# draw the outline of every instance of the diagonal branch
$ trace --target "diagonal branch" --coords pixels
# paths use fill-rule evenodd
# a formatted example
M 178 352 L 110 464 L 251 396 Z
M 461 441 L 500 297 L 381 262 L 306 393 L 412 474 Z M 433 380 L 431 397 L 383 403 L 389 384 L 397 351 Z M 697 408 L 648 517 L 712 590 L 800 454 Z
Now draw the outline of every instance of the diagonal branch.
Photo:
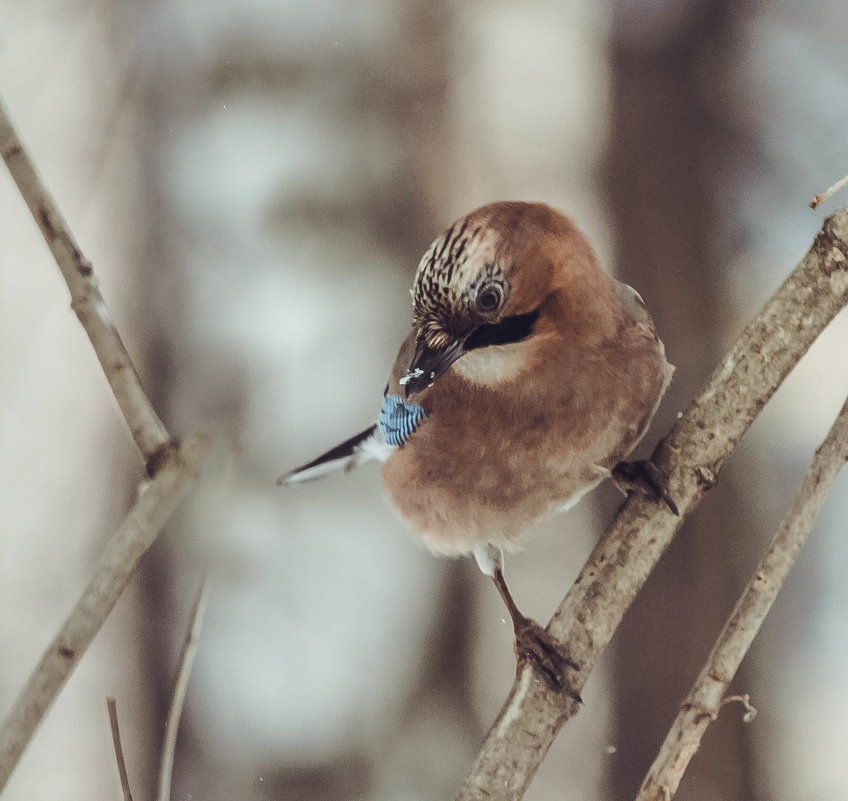
M 187 439 L 161 466 L 155 478 L 144 487 L 136 503 L 100 556 L 92 577 L 78 602 L 37 665 L 0 729 L 0 792 L 4 786 L 39 724 L 122 593 L 142 556 L 151 545 L 187 490 L 195 481 L 208 449 L 208 442 L 202 436 Z
M 572 676 L 572 687 L 579 691 L 612 636 L 623 615 L 673 537 L 684 516 L 691 512 L 716 480 L 718 472 L 749 425 L 822 330 L 848 302 L 848 206 L 826 219 L 804 259 L 746 328 L 708 380 L 704 388 L 654 453 L 654 460 L 669 476 L 671 493 L 681 513 L 680 519 L 643 497 L 632 496 L 622 506 L 550 622 L 549 631 L 559 639 L 564 649 L 582 668 Z M 561 727 L 580 707 L 566 695 L 558 696 L 532 677 L 530 668 L 523 666 L 457 797 L 457 801 L 520 800 Z
M 152 476 L 158 463 L 150 460 L 160 451 L 170 446 L 170 437 L 142 388 L 138 375 L 101 295 L 91 263 L 85 258 L 67 224 L 40 178 L 32 161 L 13 126 L 3 103 L 0 98 L 0 153 L 43 235 L 70 290 L 72 306 L 90 339 L 114 395 Z
M 78 603 L 35 668 L 0 729 L 0 792 L 5 785 L 23 752 L 53 701 L 122 593 L 143 554 L 149 548 L 188 488 L 195 482 L 209 447 L 206 437 L 193 437 L 180 444 L 173 440 L 154 411 L 102 297 L 91 264 L 84 257 L 64 219 L 40 179 L 0 100 L 0 152 L 70 288 L 71 304 L 90 339 L 111 388 L 144 459 L 151 482 L 141 487 L 138 499 L 126 519 L 105 548 Z
M 731 615 L 695 683 L 684 701 L 664 742 L 639 791 L 636 801 L 667 801 L 674 796 L 689 762 L 694 755 L 709 724 L 717 716 L 724 694 L 761 626 L 810 531 L 833 482 L 848 458 L 848 402 L 847 400 L 822 445 L 818 448 L 800 489 Z

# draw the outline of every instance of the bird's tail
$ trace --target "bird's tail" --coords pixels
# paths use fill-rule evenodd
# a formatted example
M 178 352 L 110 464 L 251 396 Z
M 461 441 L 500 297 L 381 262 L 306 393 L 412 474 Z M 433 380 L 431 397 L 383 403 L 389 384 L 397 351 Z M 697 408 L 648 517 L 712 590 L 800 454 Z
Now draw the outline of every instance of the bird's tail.
M 386 459 L 387 454 L 382 456 L 382 450 L 387 447 L 385 443 L 377 441 L 379 437 L 376 424 L 374 425 L 300 467 L 285 474 L 278 479 L 277 484 L 282 486 L 315 480 L 341 469 L 349 470 L 361 462 L 374 458 Z

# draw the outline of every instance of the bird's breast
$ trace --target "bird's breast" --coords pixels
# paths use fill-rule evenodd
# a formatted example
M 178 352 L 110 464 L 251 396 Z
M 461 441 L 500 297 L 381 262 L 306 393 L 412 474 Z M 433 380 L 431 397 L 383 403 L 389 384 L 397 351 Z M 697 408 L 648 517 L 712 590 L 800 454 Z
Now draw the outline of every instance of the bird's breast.
M 412 436 L 383 464 L 383 480 L 393 504 L 432 550 L 445 553 L 467 553 L 479 544 L 490 543 L 509 549 L 537 521 L 567 506 L 609 474 L 609 469 L 629 453 L 645 431 L 665 387 L 669 369 L 657 339 L 640 332 L 630 353 L 596 351 L 580 354 L 557 353 L 520 372 L 514 380 L 475 382 L 470 376 L 488 362 L 509 365 L 509 354 L 466 354 L 419 400 L 427 413 Z

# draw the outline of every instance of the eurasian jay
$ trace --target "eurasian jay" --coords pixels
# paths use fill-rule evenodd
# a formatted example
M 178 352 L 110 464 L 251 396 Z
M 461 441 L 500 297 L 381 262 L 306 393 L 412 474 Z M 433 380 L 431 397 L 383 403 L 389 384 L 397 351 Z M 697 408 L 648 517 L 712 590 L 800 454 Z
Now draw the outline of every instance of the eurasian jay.
M 499 202 L 480 207 L 452 225 L 433 242 L 418 266 L 412 291 L 413 324 L 393 367 L 377 424 L 280 479 L 281 485 L 307 481 L 373 458 L 383 462 L 382 479 L 393 503 L 431 551 L 446 555 L 473 554 L 482 572 L 492 577 L 512 617 L 519 661 L 529 658 L 552 688 L 564 689 L 566 665 L 577 668 L 539 624 L 518 612 L 503 577 L 503 551 L 513 551 L 535 522 L 568 508 L 608 476 L 623 489 L 644 491 L 676 512 L 663 474 L 650 462 L 622 462 L 645 434 L 674 371 L 639 293 L 603 272 L 585 236 L 568 217 L 542 203 Z

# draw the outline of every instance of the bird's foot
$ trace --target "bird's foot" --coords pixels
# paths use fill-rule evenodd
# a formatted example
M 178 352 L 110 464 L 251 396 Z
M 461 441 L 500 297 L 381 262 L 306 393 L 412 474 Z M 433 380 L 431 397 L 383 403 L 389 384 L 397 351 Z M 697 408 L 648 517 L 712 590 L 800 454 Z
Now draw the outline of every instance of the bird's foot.
M 556 692 L 564 692 L 582 704 L 582 699 L 578 692 L 571 687 L 566 678 L 566 666 L 579 671 L 579 666 L 568 656 L 562 653 L 556 640 L 536 621 L 522 616 L 521 620 L 515 622 L 515 651 L 519 664 L 523 661 L 529 661 L 537 671 L 550 689 Z
M 675 516 L 679 516 L 678 508 L 671 497 L 668 479 L 665 473 L 651 460 L 639 460 L 635 461 L 622 461 L 613 468 L 611 472 L 613 480 L 619 488 L 626 494 L 630 492 L 637 491 L 657 502 L 663 501 Z
M 582 699 L 577 691 L 572 688 L 566 678 L 566 667 L 579 671 L 579 666 L 567 655 L 563 653 L 557 641 L 535 621 L 523 615 L 518 609 L 504 579 L 501 562 L 502 556 L 498 550 L 493 561 L 492 578 L 507 608 L 513 624 L 515 639 L 514 647 L 519 666 L 524 662 L 530 662 L 550 689 L 558 693 L 564 692 L 582 704 Z M 481 567 L 487 566 L 492 558 L 491 551 L 483 551 L 483 558 L 477 557 Z

